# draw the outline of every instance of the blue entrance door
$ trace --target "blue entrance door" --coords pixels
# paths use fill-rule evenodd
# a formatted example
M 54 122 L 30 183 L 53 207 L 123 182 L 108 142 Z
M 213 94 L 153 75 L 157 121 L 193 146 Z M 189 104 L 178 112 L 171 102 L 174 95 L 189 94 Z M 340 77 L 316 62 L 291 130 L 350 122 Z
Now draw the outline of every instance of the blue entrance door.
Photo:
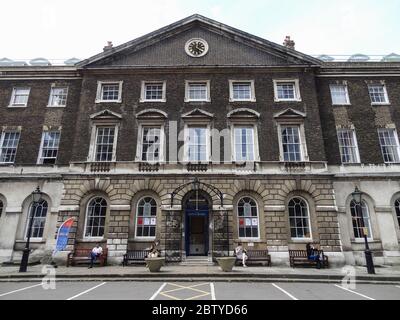
M 208 254 L 209 245 L 208 240 L 208 221 L 209 211 L 208 206 L 201 206 L 203 207 L 192 208 L 188 207 L 186 210 L 185 221 L 185 240 L 186 256 L 204 256 Z

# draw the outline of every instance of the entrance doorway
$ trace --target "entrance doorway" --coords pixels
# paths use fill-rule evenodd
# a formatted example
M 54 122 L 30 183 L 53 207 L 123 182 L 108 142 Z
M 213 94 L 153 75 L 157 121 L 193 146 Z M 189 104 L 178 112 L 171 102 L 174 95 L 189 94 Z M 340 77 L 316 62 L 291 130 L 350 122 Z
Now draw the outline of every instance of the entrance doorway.
M 187 200 L 185 206 L 185 246 L 186 256 L 204 256 L 208 255 L 209 245 L 208 224 L 209 226 L 209 205 L 207 200 L 199 191 L 195 191 Z

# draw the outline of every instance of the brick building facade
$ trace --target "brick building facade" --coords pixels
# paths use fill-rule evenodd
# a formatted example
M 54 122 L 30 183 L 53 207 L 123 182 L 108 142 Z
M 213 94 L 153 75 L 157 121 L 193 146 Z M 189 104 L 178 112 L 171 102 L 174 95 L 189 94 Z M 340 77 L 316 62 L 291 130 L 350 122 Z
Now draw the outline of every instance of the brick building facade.
M 304 248 L 307 242 L 317 243 L 326 253 L 333 264 L 363 264 L 363 238 L 359 230 L 367 226 L 375 261 L 381 264 L 400 264 L 399 244 L 400 234 L 400 155 L 396 128 L 400 127 L 400 62 L 326 62 L 259 38 L 201 16 L 195 15 L 117 47 L 107 46 L 102 53 L 71 66 L 0 66 L 0 124 L 2 128 L 0 160 L 0 260 L 5 261 L 20 259 L 26 236 L 28 214 L 34 214 L 33 259 L 39 259 L 54 249 L 56 229 L 69 217 L 75 217 L 67 249 L 88 248 L 99 242 L 108 249 L 109 263 L 120 263 L 126 250 L 145 248 L 155 239 L 177 260 L 182 261 L 193 255 L 212 257 L 226 253 L 240 241 L 249 247 L 270 249 L 273 264 L 288 264 L 288 248 Z M 30 194 L 38 185 L 44 193 L 40 208 L 31 206 Z M 363 193 L 363 206 L 357 206 L 350 200 L 356 185 Z M 67 255 L 66 251 L 57 253 L 61 260 Z

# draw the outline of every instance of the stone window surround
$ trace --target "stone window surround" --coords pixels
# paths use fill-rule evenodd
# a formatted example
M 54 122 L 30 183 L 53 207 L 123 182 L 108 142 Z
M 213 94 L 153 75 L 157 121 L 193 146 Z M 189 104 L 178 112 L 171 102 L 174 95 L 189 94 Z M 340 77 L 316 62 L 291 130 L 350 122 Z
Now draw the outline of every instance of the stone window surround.
M 285 79 L 273 79 L 274 95 L 274 102 L 292 102 L 290 101 L 296 102 L 300 102 L 302 101 L 300 92 L 299 79 L 293 78 L 289 78 Z M 277 84 L 281 83 L 285 83 L 286 82 L 290 82 L 294 83 L 295 97 L 294 99 L 279 99 L 278 96 Z
M 77 225 L 76 240 L 79 242 L 98 242 L 103 243 L 107 238 L 109 226 L 110 214 L 110 204 L 111 202 L 108 196 L 104 192 L 98 191 L 94 191 L 84 197 L 81 201 L 78 220 Z M 106 217 L 105 221 L 104 236 L 102 237 L 85 237 L 86 222 L 87 220 L 88 206 L 91 200 L 96 197 L 101 197 L 105 199 L 107 203 Z
M 13 132 L 15 131 L 20 133 L 20 135 L 16 149 L 16 153 L 15 158 L 17 155 L 18 149 L 19 143 L 20 145 L 21 138 L 22 126 L 4 126 L 3 125 L 2 130 L 0 137 L 0 154 L 1 156 L 1 152 L 4 138 L 6 132 Z M 9 164 L 9 162 L 0 162 L 0 164 Z M 15 162 L 16 161 L 12 162 L 15 163 Z
M 138 120 L 138 136 L 135 161 L 140 162 L 142 162 L 142 147 L 143 129 L 147 127 L 159 127 L 161 135 L 160 140 L 160 148 L 159 153 L 160 155 L 158 163 L 164 163 L 165 161 L 166 140 L 165 131 L 165 122 L 163 119 L 159 120 Z
M 329 84 L 329 87 L 331 95 L 332 105 L 335 106 L 342 106 L 346 105 L 347 106 L 351 105 L 350 99 L 349 95 L 348 84 L 346 80 L 341 81 L 339 80 L 335 81 L 334 81 Z M 341 85 L 345 87 L 345 90 L 347 103 L 343 104 L 336 104 L 333 102 L 331 90 L 331 85 Z
M 287 162 L 284 159 L 283 145 L 282 136 L 282 127 L 285 126 L 298 126 L 299 128 L 300 138 L 300 142 L 301 160 L 303 162 L 308 162 L 309 160 L 306 143 L 306 138 L 304 124 L 304 120 L 302 119 L 292 119 L 290 120 L 286 119 L 284 120 L 276 119 L 277 122 L 278 138 L 280 157 L 279 161 L 283 162 Z
M 25 199 L 22 204 L 22 210 L 21 215 L 19 219 L 16 236 L 16 242 L 26 242 L 27 239 L 26 236 L 29 220 L 29 210 L 32 203 L 31 199 L 31 195 L 28 195 Z M 54 230 L 49 229 L 52 227 L 50 221 L 52 215 L 56 215 L 59 213 L 52 206 L 52 202 L 50 197 L 46 193 L 42 193 L 42 199 L 47 201 L 48 207 L 44 229 L 42 238 L 35 238 L 31 237 L 30 241 L 33 243 L 45 243 L 49 235 L 52 238 Z
M 199 80 L 195 79 L 197 80 L 185 80 L 185 95 L 184 102 L 211 102 L 210 93 L 210 80 Z M 205 99 L 190 99 L 189 94 L 189 84 L 193 84 L 191 83 L 205 83 L 206 85 L 206 92 L 207 98 Z
M 249 162 L 260 162 L 259 147 L 258 132 L 258 128 L 256 120 L 253 120 L 249 119 L 243 120 L 231 118 L 229 122 L 230 122 L 231 138 L 231 158 L 232 162 L 236 162 L 235 138 L 234 129 L 236 127 L 243 126 L 252 127 L 253 129 L 253 146 L 254 160 Z
M 260 207 L 257 201 L 253 196 L 249 195 L 243 195 L 239 197 L 235 203 L 236 223 L 237 223 L 236 230 L 238 237 L 239 241 L 251 242 L 253 241 L 257 242 L 261 240 L 260 227 L 260 216 L 261 214 L 259 209 Z M 239 237 L 239 225 L 238 221 L 239 221 L 238 209 L 239 201 L 246 197 L 247 197 L 253 200 L 256 204 L 257 212 L 258 226 L 258 237 Z
M 199 161 L 208 163 L 212 161 L 211 154 L 211 147 L 212 143 L 211 138 L 211 121 L 209 120 L 195 119 L 185 119 L 184 122 L 184 148 L 183 163 L 188 163 L 190 162 L 189 157 L 189 145 L 188 141 L 189 139 L 188 135 L 189 131 L 189 127 L 205 127 L 206 129 L 206 160 L 204 161 Z
M 119 121 L 113 120 L 106 120 L 108 121 L 100 120 L 92 120 L 92 125 L 90 141 L 88 157 L 87 158 L 87 162 L 97 162 L 95 156 L 96 158 L 97 140 L 97 129 L 100 127 L 113 127 L 115 128 L 114 135 L 113 152 L 112 156 L 112 160 L 108 162 L 115 162 L 116 160 L 116 154 L 118 138 L 118 134 L 120 123 Z
M 68 100 L 69 86 L 67 85 L 60 84 L 56 83 L 52 83 L 51 86 L 50 90 L 48 103 L 47 107 L 56 108 L 65 108 L 67 104 Z M 65 88 L 67 92 L 66 95 L 66 100 L 64 105 L 52 105 L 50 104 L 52 99 L 52 89 L 54 89 L 55 88 Z
M 7 204 L 6 198 L 1 194 L 0 195 L 0 201 L 2 205 L 1 209 L 0 220 L 0 225 L 2 221 L 3 220 L 5 219 Z
M 357 164 L 361 163 L 361 160 L 359 150 L 358 142 L 355 128 L 353 124 L 352 124 L 348 126 L 336 126 L 337 136 L 338 139 L 338 132 L 342 130 L 342 131 L 347 130 L 352 131 L 353 135 L 354 142 L 356 153 L 356 162 L 348 163 L 343 163 L 342 161 L 342 165 L 350 165 Z M 340 148 L 340 144 L 338 140 L 339 150 L 339 154 L 341 157 Z
M 374 203 L 368 194 L 362 192 L 362 199 L 366 204 L 368 208 L 369 217 L 370 217 L 371 234 L 368 238 L 368 241 L 375 242 L 380 242 L 380 238 L 379 234 L 378 223 L 376 215 Z M 350 237 L 350 242 L 355 245 L 364 243 L 364 238 L 355 238 L 353 227 L 352 217 L 351 212 L 350 206 L 352 199 L 351 193 L 347 198 L 346 203 L 346 210 L 347 224 L 348 230 Z
M 131 208 L 128 233 L 129 233 L 128 238 L 128 242 L 152 242 L 156 239 L 160 239 L 160 235 L 159 232 L 160 228 L 158 228 L 162 220 L 161 201 L 158 195 L 154 191 L 150 190 L 139 190 L 133 197 L 131 204 Z M 156 201 L 157 209 L 156 220 L 157 218 L 158 223 L 156 226 L 156 237 L 136 237 L 136 229 L 137 207 L 140 200 L 145 197 L 151 197 Z
M 29 87 L 20 86 L 16 86 L 14 87 L 13 87 L 11 96 L 10 101 L 8 107 L 13 108 L 27 107 L 29 100 L 31 88 Z M 16 89 L 28 89 L 28 98 L 26 103 L 24 104 L 13 104 Z
M 141 93 L 139 102 L 166 102 L 166 85 L 167 81 L 165 80 L 145 80 L 141 81 Z M 151 84 L 153 83 L 162 83 L 163 87 L 162 88 L 162 99 L 146 99 L 146 84 Z
M 366 80 L 368 96 L 370 98 L 371 104 L 372 106 L 376 106 L 383 105 L 383 106 L 391 104 L 389 98 L 386 86 L 386 84 L 385 80 L 378 81 L 370 80 Z M 385 98 L 385 102 L 372 102 L 369 93 L 369 88 L 370 84 L 371 86 L 376 85 L 382 85 L 384 93 Z
M 261 243 L 266 242 L 265 221 L 265 210 L 262 198 L 259 194 L 254 191 L 248 190 L 250 191 L 241 191 L 236 193 L 232 201 L 233 205 L 233 211 L 232 213 L 234 218 L 233 220 L 232 229 L 234 233 L 233 236 L 233 241 L 237 243 L 239 242 L 246 243 Z M 242 197 L 250 197 L 255 201 L 257 205 L 259 224 L 259 238 L 239 238 L 238 212 L 238 203 Z M 263 219 L 259 218 L 263 217 Z
M 379 145 L 380 151 L 381 149 L 382 160 L 387 164 L 397 164 L 397 162 L 385 162 L 384 159 L 385 161 L 382 151 L 382 147 L 380 142 L 379 133 L 380 130 L 385 130 L 385 129 L 389 130 L 393 130 L 394 134 L 394 138 L 397 145 L 397 149 L 398 157 L 400 157 L 400 144 L 399 139 L 398 132 L 396 128 L 396 125 L 392 123 L 393 124 L 388 124 L 383 127 L 379 127 L 377 130 Z
M 109 80 L 106 80 L 102 81 L 97 81 L 97 89 L 95 103 L 121 103 L 122 101 L 122 91 L 123 81 L 115 81 Z M 117 100 L 102 100 L 102 86 L 107 84 L 117 84 L 119 85 L 118 98 Z
M 392 196 L 390 204 L 391 204 L 391 209 L 394 221 L 395 228 L 396 230 L 396 234 L 399 242 L 400 244 L 400 226 L 395 208 L 396 199 L 400 201 L 400 192 L 397 192 Z M 0 199 L 1 201 L 1 197 Z
M 41 141 L 39 151 L 37 160 L 37 164 L 44 164 L 40 162 L 43 149 L 44 141 L 44 133 L 47 132 L 53 132 L 58 131 L 60 134 L 60 139 L 59 144 L 61 140 L 61 136 L 62 126 L 53 127 L 51 126 L 43 126 L 42 133 Z M 58 155 L 60 150 L 58 149 L 57 157 L 55 161 L 57 161 Z
M 292 192 L 288 194 L 285 203 L 285 212 L 287 231 L 287 236 L 288 244 L 310 243 L 309 242 L 317 243 L 320 241 L 317 222 L 317 218 L 316 205 L 314 199 L 310 195 L 305 192 L 299 191 L 295 191 L 297 192 Z M 292 198 L 299 198 L 305 201 L 307 205 L 308 209 L 310 233 L 310 238 L 291 238 L 290 226 L 289 211 L 288 204 Z
M 246 80 L 236 79 L 227 80 L 229 81 L 229 102 L 256 102 L 256 100 L 254 80 Z M 250 83 L 251 93 L 251 98 L 249 99 L 234 99 L 233 92 L 233 84 L 236 83 L 246 83 L 246 82 Z
M 134 240 L 145 241 L 153 241 L 158 238 L 157 237 L 157 224 L 159 213 L 158 215 L 159 207 L 159 203 L 153 196 L 149 195 L 144 195 L 139 198 L 136 202 L 134 207 L 134 218 L 133 223 L 135 227 L 134 228 Z M 152 198 L 156 203 L 156 225 L 155 236 L 137 236 L 137 222 L 138 216 L 137 214 L 140 201 L 147 197 Z

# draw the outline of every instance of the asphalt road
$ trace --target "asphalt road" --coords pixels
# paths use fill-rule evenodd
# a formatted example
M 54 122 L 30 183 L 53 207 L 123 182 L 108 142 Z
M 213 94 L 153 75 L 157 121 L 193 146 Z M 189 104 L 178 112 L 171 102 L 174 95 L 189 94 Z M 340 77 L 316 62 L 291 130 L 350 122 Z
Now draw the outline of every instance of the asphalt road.
M 344 288 L 339 285 L 324 283 L 274 283 L 206 282 L 133 282 L 129 281 L 123 282 L 87 282 L 77 281 L 75 282 L 55 282 L 55 288 L 44 289 L 41 282 L 0 282 L 0 300 L 30 300 L 34 299 L 45 300 L 167 300 L 400 300 L 400 286 L 375 284 L 357 284 L 355 288 Z

